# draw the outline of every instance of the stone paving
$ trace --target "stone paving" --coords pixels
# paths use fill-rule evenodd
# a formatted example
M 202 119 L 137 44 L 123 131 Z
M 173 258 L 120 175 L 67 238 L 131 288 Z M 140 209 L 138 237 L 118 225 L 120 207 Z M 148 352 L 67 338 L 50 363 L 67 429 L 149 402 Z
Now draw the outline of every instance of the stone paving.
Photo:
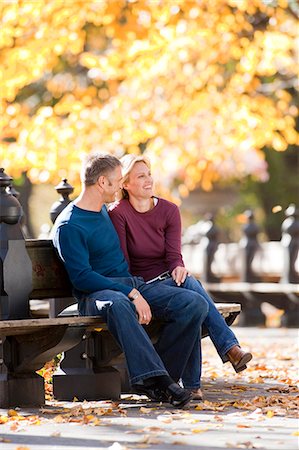
M 229 364 L 222 365 L 209 339 L 203 340 L 203 380 L 204 402 L 194 402 L 184 410 L 176 410 L 166 405 L 154 404 L 142 396 L 124 396 L 119 403 L 103 402 L 49 402 L 43 409 L 0 410 L 0 433 L 0 450 L 93 450 L 97 449 L 126 450 L 145 448 L 156 450 L 183 449 L 195 450 L 199 449 L 244 448 L 297 450 L 299 446 L 298 411 L 299 397 L 295 382 L 299 378 L 298 369 L 298 329 L 284 329 L 234 328 L 241 343 L 251 349 L 256 356 L 247 371 L 236 376 Z

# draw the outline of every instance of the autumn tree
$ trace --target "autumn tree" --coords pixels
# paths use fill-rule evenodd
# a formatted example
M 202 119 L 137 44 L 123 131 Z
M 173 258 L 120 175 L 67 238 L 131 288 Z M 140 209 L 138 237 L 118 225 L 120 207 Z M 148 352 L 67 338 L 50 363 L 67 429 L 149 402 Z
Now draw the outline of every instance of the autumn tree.
M 93 150 L 107 151 L 121 157 L 126 152 L 147 153 L 153 162 L 155 174 L 165 187 L 177 185 L 182 196 L 198 186 L 209 191 L 218 180 L 240 179 L 249 175 L 259 180 L 268 178 L 264 147 L 280 152 L 299 142 L 294 123 L 298 112 L 295 100 L 298 69 L 298 5 L 292 0 L 119 0 L 65 0 L 2 0 L 0 7 L 0 81 L 2 114 L 0 120 L 2 132 L 0 159 L 7 172 L 16 177 L 25 169 L 33 182 L 57 182 L 64 176 L 77 185 L 82 156 Z

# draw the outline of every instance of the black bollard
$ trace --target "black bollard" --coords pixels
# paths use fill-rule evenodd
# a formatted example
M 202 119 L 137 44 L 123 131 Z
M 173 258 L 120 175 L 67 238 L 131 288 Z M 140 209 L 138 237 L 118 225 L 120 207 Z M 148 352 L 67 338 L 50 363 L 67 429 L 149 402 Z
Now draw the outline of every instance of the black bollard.
M 55 188 L 58 193 L 61 194 L 61 198 L 52 205 L 50 212 L 50 217 L 53 224 L 60 213 L 71 201 L 68 196 L 74 191 L 73 185 L 72 187 L 68 182 L 67 184 L 67 179 L 63 179 Z
M 243 213 L 247 218 L 247 224 L 244 225 L 243 230 L 243 236 L 239 242 L 241 263 L 241 270 L 240 279 L 244 282 L 250 282 L 252 283 L 261 281 L 261 279 L 254 271 L 252 266 L 254 257 L 260 249 L 260 245 L 258 241 L 258 234 L 260 230 L 258 226 L 255 222 L 254 214 L 252 210 L 247 210 Z M 261 302 L 255 295 L 249 292 L 243 294 L 245 299 L 244 303 L 242 303 L 242 312 L 239 322 L 240 326 L 264 326 L 265 324 L 266 318 L 261 309 Z
M 218 239 L 219 234 L 219 230 L 214 221 L 214 214 L 207 214 L 206 219 L 201 228 L 202 233 L 202 237 L 201 242 L 203 249 L 203 265 L 202 280 L 208 282 L 219 282 L 220 278 L 215 275 L 212 270 L 212 263 L 219 244 Z
M 0 259 L 1 263 L 0 270 L 0 285 L 1 289 L 0 306 L 0 320 L 19 319 L 25 319 L 30 317 L 29 306 L 29 295 L 32 289 L 32 265 L 25 246 L 25 242 L 20 223 L 23 213 L 22 208 L 17 198 L 10 193 L 9 187 L 13 179 L 5 173 L 3 167 L 0 170 Z
M 73 186 L 70 185 L 67 181 L 67 179 L 63 179 L 55 188 L 57 193 L 61 195 L 61 198 L 53 204 L 50 210 L 50 217 L 53 224 L 58 216 L 63 210 L 71 201 L 69 196 L 74 190 Z M 73 298 L 53 298 L 49 300 L 49 305 L 50 309 L 49 314 L 50 317 L 56 317 L 64 309 L 73 303 Z
M 258 226 L 255 222 L 254 214 L 252 210 L 248 210 L 243 213 L 247 218 L 247 224 L 243 228 L 243 236 L 239 242 L 241 258 L 241 276 L 240 274 L 241 281 L 248 282 L 257 282 L 261 280 L 259 276 L 254 272 L 252 265 L 254 257 L 260 249 L 260 245 L 257 237 L 260 230 Z
M 32 192 L 32 184 L 27 174 L 27 171 L 23 171 L 20 178 L 17 180 L 18 192 L 16 197 L 19 201 L 22 207 L 23 212 L 22 223 L 22 229 L 25 239 L 31 239 L 34 235 L 31 218 L 29 208 L 29 200 L 31 196 Z
M 294 204 L 290 204 L 285 212 L 286 219 L 283 221 L 281 229 L 282 233 L 281 242 L 283 249 L 283 271 L 282 276 L 280 281 L 284 283 L 299 283 L 299 274 L 295 266 L 298 255 L 299 249 L 299 210 Z
M 23 207 L 21 206 L 22 210 L 22 214 L 20 219 L 20 223 L 23 235 L 25 239 L 29 238 L 30 234 L 27 228 L 26 221 L 26 219 Z M 11 185 L 6 188 L 7 193 L 8 193 L 13 196 L 19 201 L 20 197 L 20 192 L 15 189 L 12 183 Z
M 11 195 L 18 199 L 19 199 L 20 195 L 20 194 L 14 187 L 12 183 L 6 188 L 6 192 Z M 23 214 L 23 209 L 22 212 Z

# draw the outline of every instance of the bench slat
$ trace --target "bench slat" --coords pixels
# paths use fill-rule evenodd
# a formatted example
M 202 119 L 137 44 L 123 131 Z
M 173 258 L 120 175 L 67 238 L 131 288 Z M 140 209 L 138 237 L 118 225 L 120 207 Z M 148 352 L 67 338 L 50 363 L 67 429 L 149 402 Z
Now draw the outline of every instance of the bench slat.
M 100 317 L 93 317 L 89 316 L 87 317 L 74 317 L 52 318 L 30 319 L 0 321 L 0 335 L 9 336 L 25 334 L 31 334 L 44 328 L 48 328 L 62 326 L 84 327 L 89 326 L 93 328 L 99 327 L 102 328 L 106 328 L 106 325 Z
M 94 329 L 94 328 L 99 327 L 103 329 L 107 329 L 105 322 L 100 317 L 82 316 L 70 316 L 66 317 L 50 318 L 28 319 L 14 320 L 0 321 L 0 335 L 8 336 L 32 333 L 41 329 L 66 325 L 71 326 L 88 326 Z M 238 313 L 242 310 L 240 304 L 234 303 L 224 304 L 226 303 L 216 303 L 216 306 L 219 312 L 225 317 L 232 313 Z

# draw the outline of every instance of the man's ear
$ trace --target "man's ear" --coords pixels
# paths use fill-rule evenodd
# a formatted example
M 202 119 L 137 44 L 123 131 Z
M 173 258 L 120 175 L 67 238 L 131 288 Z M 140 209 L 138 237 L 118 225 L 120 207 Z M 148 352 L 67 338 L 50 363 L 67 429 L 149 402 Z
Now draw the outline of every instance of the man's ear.
M 98 181 L 98 185 L 101 187 L 103 187 L 105 184 L 105 175 L 104 177 L 103 175 L 99 177 L 97 183 Z

